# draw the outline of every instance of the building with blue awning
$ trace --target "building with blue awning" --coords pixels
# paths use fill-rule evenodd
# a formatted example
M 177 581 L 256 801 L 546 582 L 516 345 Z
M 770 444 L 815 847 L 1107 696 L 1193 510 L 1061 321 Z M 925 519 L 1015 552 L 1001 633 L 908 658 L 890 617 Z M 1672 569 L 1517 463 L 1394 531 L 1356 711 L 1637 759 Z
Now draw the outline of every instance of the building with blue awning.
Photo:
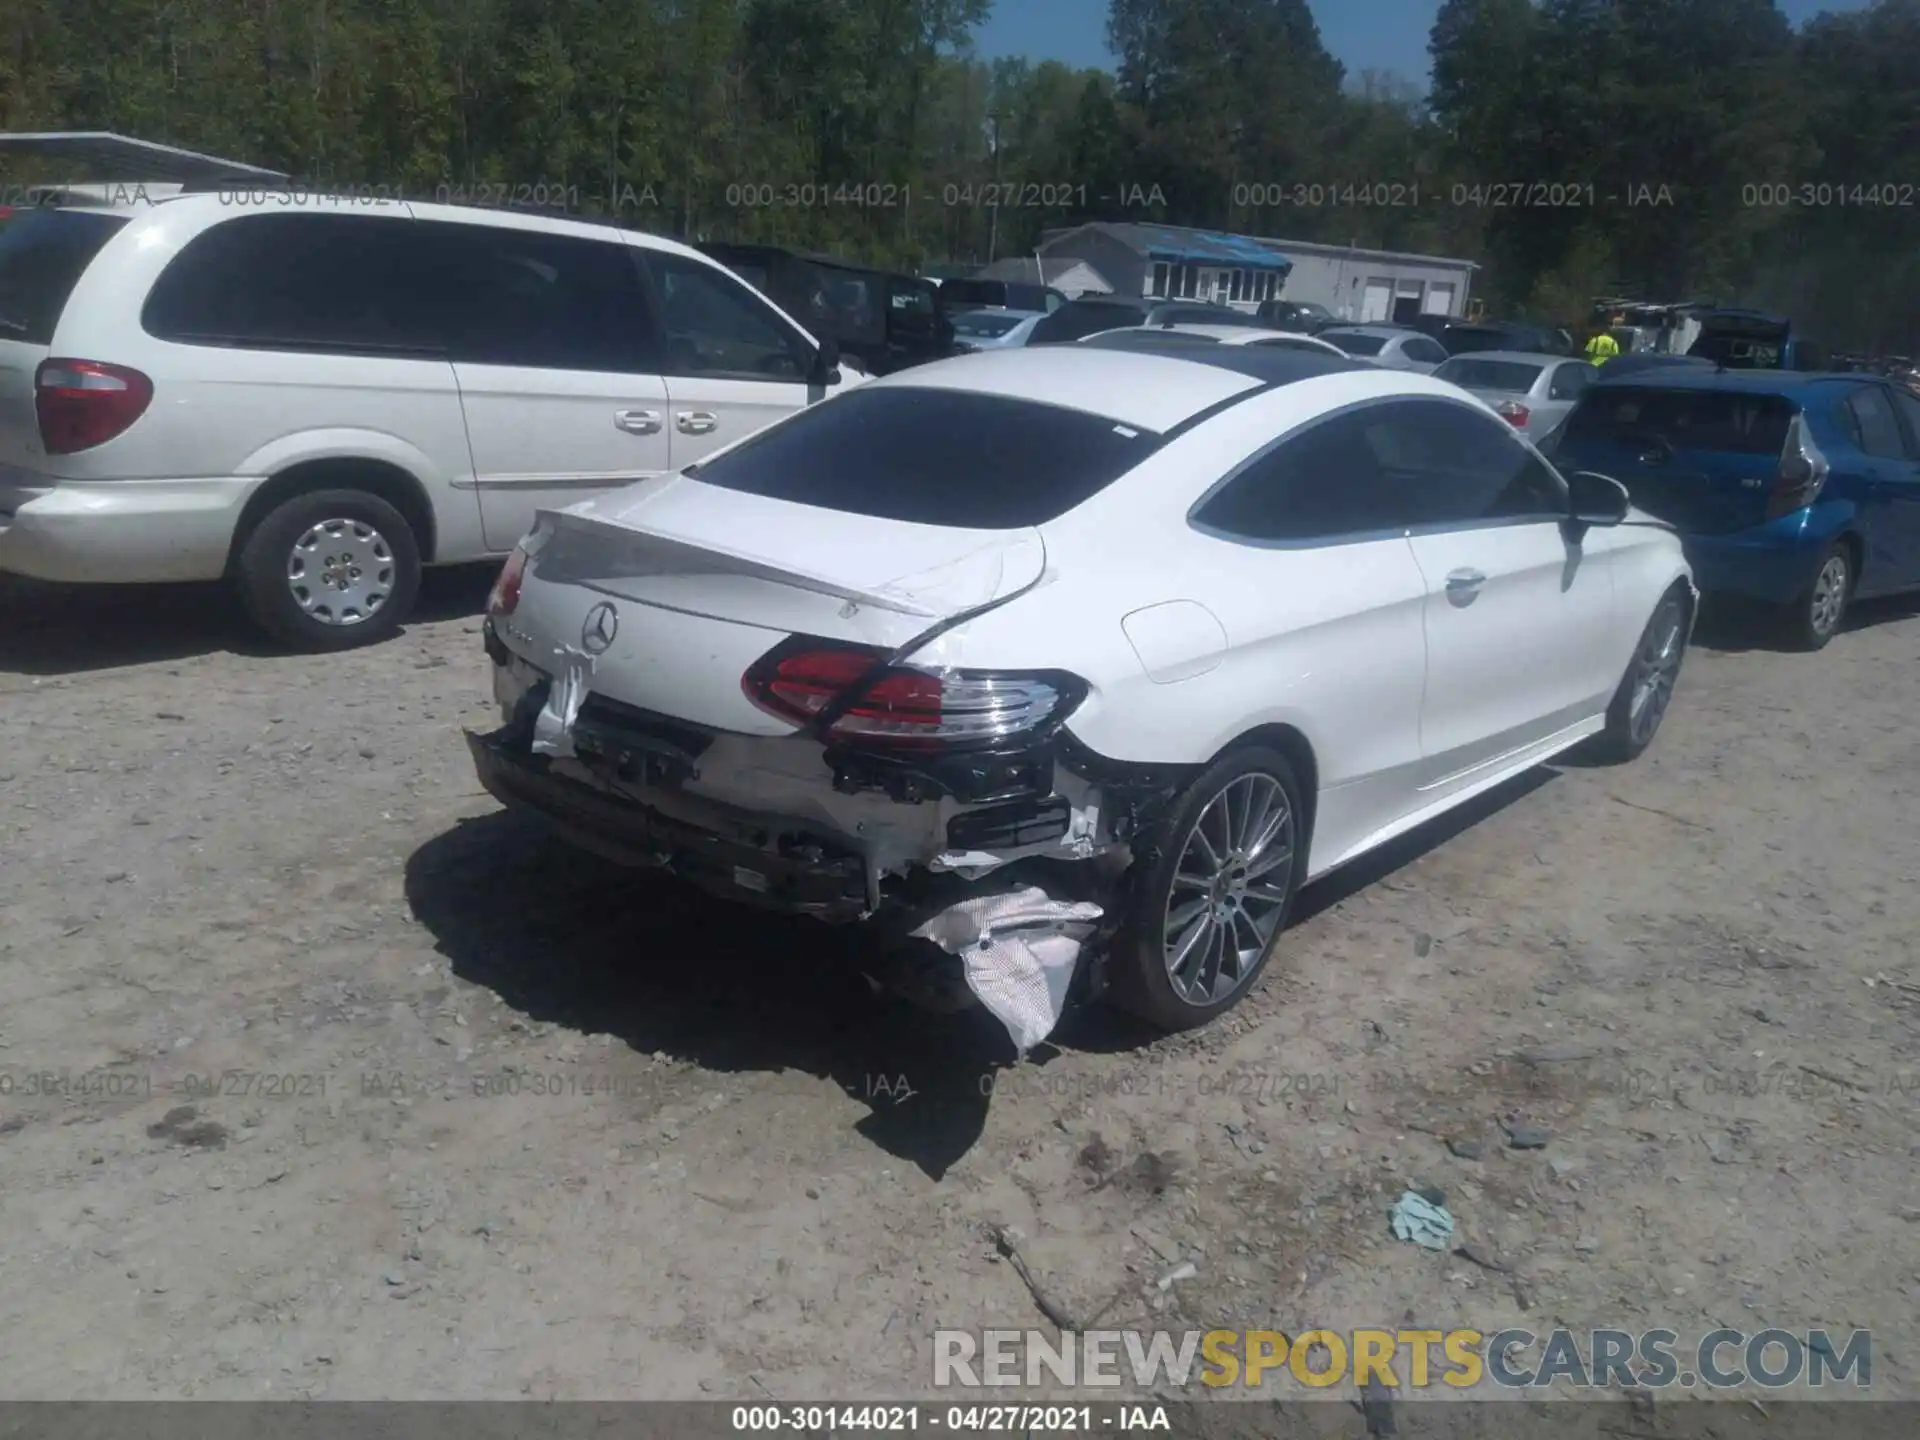
M 1194 299 L 1252 311 L 1264 300 L 1283 298 L 1322 305 L 1338 317 L 1355 322 L 1406 319 L 1417 313 L 1465 314 L 1474 263 L 1466 260 L 1296 241 L 1150 223 L 1096 222 L 1045 232 L 1037 253 L 1048 260 L 1077 259 L 1095 268 L 1119 295 L 1151 299 Z

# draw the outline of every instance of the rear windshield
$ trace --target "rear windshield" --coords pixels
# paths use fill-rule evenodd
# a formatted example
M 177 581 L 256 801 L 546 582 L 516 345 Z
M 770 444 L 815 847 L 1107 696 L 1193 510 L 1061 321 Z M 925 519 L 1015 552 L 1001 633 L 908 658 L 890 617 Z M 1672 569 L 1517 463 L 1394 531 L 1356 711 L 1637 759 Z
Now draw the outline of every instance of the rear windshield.
M 1008 333 L 1030 316 L 987 310 L 964 313 L 953 320 L 955 333 L 989 338 L 1002 336 Z
M 1782 396 L 1721 391 L 1602 386 L 1588 391 L 1570 415 L 1563 439 L 1571 445 L 1592 442 L 1638 446 L 1661 440 L 1675 449 L 1776 456 L 1782 452 L 1796 407 Z
M 1444 347 L 1452 354 L 1463 354 L 1505 348 L 1523 348 L 1515 342 L 1515 335 L 1503 330 L 1462 327 L 1450 327 L 1443 332 Z
M 689 471 L 701 482 L 727 489 L 846 513 L 945 527 L 1005 530 L 1041 525 L 1073 509 L 1145 459 L 1158 445 L 1158 436 L 1086 412 L 997 395 L 893 385 L 861 388 L 808 408 Z
M 941 288 L 942 297 L 950 305 L 967 305 L 996 306 L 1005 303 L 1008 298 L 1008 288 L 1004 282 L 962 279 L 943 281 Z
M 1030 344 L 1070 342 L 1104 330 L 1134 326 L 1142 323 L 1143 311 L 1132 307 L 1094 302 L 1073 302 L 1059 308 L 1037 323 L 1030 336 Z
M 1352 356 L 1377 356 L 1387 344 L 1385 337 L 1328 332 L 1320 337 Z
M 16 212 L 0 232 L 0 338 L 49 346 L 61 314 L 78 279 L 108 240 L 127 223 L 128 217 L 85 211 L 48 208 Z
M 1435 377 L 1466 388 L 1521 393 L 1529 391 L 1538 378 L 1543 367 L 1519 362 L 1496 361 L 1472 359 L 1456 359 L 1443 364 L 1435 373 Z

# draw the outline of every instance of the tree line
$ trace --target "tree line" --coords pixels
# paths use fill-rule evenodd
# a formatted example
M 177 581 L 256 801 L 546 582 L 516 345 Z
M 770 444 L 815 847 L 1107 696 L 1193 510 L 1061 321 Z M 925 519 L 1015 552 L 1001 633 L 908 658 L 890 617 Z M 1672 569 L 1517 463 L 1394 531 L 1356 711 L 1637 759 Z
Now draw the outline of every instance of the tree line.
M 9 0 L 0 11 L 0 121 L 7 130 L 108 129 L 284 170 L 317 187 L 457 198 L 540 199 L 683 237 L 770 241 L 910 267 L 1029 253 L 1044 229 L 1095 219 L 1155 220 L 1295 239 L 1462 256 L 1483 263 L 1476 290 L 1498 312 L 1563 323 L 1601 293 L 1777 306 L 1844 348 L 1913 351 L 1920 336 L 1920 0 L 1887 0 L 1795 28 L 1771 0 L 1445 0 L 1431 35 L 1432 88 L 1373 72 L 1350 76 L 1326 50 L 1305 0 L 1111 0 L 1112 71 L 975 57 L 970 43 L 988 0 Z

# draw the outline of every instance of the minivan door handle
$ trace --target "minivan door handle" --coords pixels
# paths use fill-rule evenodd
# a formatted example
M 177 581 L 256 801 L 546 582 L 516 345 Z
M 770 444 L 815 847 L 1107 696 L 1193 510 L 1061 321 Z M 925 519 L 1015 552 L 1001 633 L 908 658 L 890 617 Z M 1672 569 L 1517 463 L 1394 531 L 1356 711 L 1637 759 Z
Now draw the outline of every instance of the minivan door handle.
M 683 433 L 694 435 L 703 435 L 713 432 L 718 426 L 718 417 L 711 412 L 697 411 L 681 411 L 676 414 L 677 428 Z
M 660 433 L 662 421 L 659 411 L 627 409 L 616 412 L 615 421 L 616 428 L 631 434 L 644 435 Z
M 1446 590 L 1449 602 L 1458 608 L 1464 608 L 1475 600 L 1486 579 L 1484 574 L 1475 570 L 1463 568 L 1452 571 L 1446 576 Z

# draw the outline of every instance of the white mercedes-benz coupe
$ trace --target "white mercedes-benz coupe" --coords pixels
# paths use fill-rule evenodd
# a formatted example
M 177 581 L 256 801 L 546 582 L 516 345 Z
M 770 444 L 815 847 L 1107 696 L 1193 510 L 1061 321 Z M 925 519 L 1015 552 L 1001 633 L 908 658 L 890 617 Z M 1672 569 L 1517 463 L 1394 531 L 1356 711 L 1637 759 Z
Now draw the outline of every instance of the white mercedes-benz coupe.
M 987 947 L 995 921 L 1071 938 L 1074 996 L 1106 995 L 1167 1029 L 1203 1024 L 1242 998 L 1272 955 L 1298 888 L 1582 740 L 1627 760 L 1653 740 L 1681 667 L 1698 599 L 1677 536 L 1599 474 L 1560 475 L 1513 427 L 1464 391 L 1424 376 L 1311 353 L 1130 338 L 1110 349 L 1094 343 L 966 356 L 910 369 L 808 408 L 673 474 L 542 515 L 498 578 L 484 627 L 503 728 L 468 738 L 482 782 L 505 803 L 545 815 L 568 839 L 621 861 L 667 868 L 717 894 L 896 935 Z

